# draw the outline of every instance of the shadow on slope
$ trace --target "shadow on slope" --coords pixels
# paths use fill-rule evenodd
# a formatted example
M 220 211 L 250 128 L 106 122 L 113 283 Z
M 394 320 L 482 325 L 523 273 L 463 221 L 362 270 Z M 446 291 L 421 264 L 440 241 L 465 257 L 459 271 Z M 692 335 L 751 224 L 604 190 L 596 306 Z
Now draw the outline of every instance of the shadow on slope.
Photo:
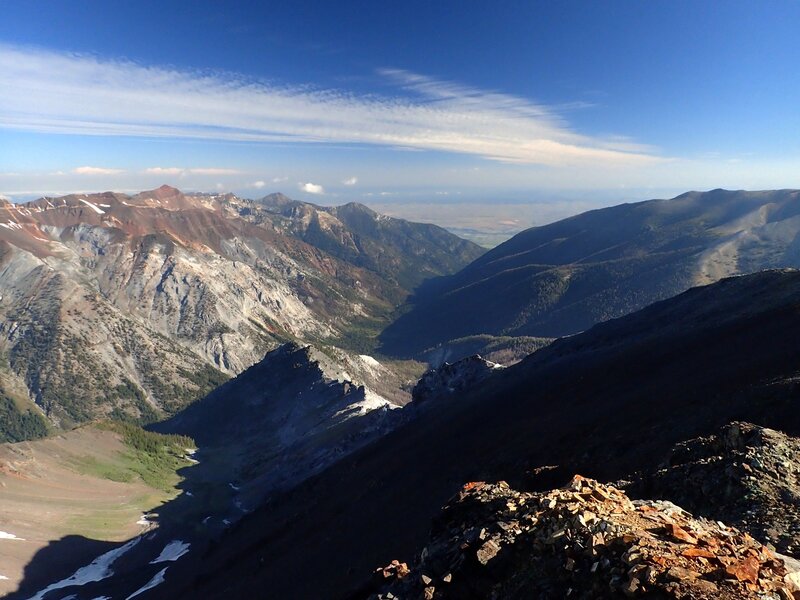
M 675 442 L 704 434 L 732 420 L 745 420 L 799 434 L 800 418 L 793 381 L 797 378 L 800 347 L 800 273 L 775 271 L 729 279 L 708 287 L 694 289 L 629 316 L 593 327 L 588 332 L 558 341 L 491 378 L 456 402 L 441 405 L 281 496 L 240 522 L 200 563 L 179 565 L 167 590 L 177 597 L 229 598 L 257 588 L 275 597 L 342 598 L 361 587 L 374 568 L 395 559 L 407 560 L 425 539 L 438 509 L 465 481 L 506 479 L 516 486 L 533 485 L 532 470 L 541 465 L 559 465 L 564 473 L 577 472 L 604 480 L 613 480 L 661 459 Z
M 342 370 L 332 359 L 312 348 L 288 344 L 269 353 L 265 359 L 174 418 L 152 427 L 162 432 L 179 432 L 192 435 L 201 447 L 195 455 L 199 463 L 178 470 L 184 479 L 178 486 L 183 493 L 154 510 L 158 527 L 155 531 L 145 530 L 137 543 L 108 565 L 109 573 L 99 581 L 66 582 L 46 595 L 45 600 L 77 594 L 77 598 L 125 598 L 148 582 L 165 566 L 167 582 L 177 563 L 151 564 L 168 542 L 176 539 L 190 544 L 190 558 L 211 550 L 229 527 L 275 493 L 311 475 L 391 429 L 402 419 L 402 409 L 376 408 L 377 396 L 370 396 L 364 387 L 336 379 Z M 37 553 L 25 570 L 24 580 L 12 598 L 27 598 L 55 583 L 65 579 L 109 550 L 126 548 L 124 544 L 106 543 L 71 535 L 53 542 Z M 151 594 L 158 598 L 162 590 L 157 586 Z

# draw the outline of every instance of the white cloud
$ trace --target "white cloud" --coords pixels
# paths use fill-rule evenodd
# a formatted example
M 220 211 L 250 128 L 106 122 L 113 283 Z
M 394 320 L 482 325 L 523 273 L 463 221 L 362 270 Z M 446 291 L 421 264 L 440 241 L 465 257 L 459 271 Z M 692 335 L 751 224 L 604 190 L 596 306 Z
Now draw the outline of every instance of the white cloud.
M 358 181 L 357 177 L 353 176 L 342 180 L 342 184 L 348 186 L 352 186 L 356 185 Z
M 307 183 L 302 183 L 298 184 L 299 189 L 304 192 L 312 194 L 321 195 L 325 193 L 323 186 L 309 182 Z
M 272 183 L 280 183 L 288 181 L 288 177 L 275 177 L 272 179 Z
M 125 172 L 121 169 L 105 168 L 101 167 L 87 166 L 84 166 L 73 169 L 72 173 L 79 175 L 88 175 L 92 176 L 103 175 L 112 175 L 119 174 Z
M 266 186 L 266 182 L 262 180 L 259 180 L 252 183 L 252 187 L 259 189 L 263 188 Z
M 187 169 L 187 172 L 192 174 L 199 175 L 219 176 L 222 175 L 235 175 L 240 174 L 240 170 L 225 168 L 215 168 L 193 168 Z
M 144 172 L 151 175 L 161 175 L 174 176 L 183 174 L 184 169 L 176 167 L 152 167 L 150 168 L 146 168 Z
M 238 170 L 234 169 L 210 167 L 202 168 L 157 167 L 151 167 L 144 170 L 144 174 L 164 176 L 178 176 L 183 177 L 188 174 L 206 176 L 235 175 L 242 173 Z
M 463 86 L 397 70 L 384 70 L 379 73 L 403 91 L 392 97 L 356 94 L 337 90 L 315 90 L 305 86 L 278 86 L 252 82 L 234 74 L 222 75 L 165 68 L 0 44 L 0 127 L 42 132 L 284 142 L 369 144 L 405 148 L 464 153 L 507 162 L 551 165 L 638 166 L 660 162 L 651 149 L 623 139 L 586 136 L 573 131 L 557 110 L 522 98 Z M 194 174 L 232 174 L 205 169 Z

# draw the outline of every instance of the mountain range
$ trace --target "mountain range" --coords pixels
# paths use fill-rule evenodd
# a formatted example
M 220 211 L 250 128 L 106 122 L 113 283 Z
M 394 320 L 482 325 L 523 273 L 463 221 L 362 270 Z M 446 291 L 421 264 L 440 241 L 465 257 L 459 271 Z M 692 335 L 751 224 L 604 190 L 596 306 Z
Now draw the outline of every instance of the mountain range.
M 20 415 L 35 414 L 34 405 L 42 409 L 49 422 L 64 428 L 102 415 L 151 421 L 173 413 L 253 364 L 281 343 L 299 340 L 363 350 L 399 304 L 425 276 L 451 273 L 480 255 L 484 250 L 437 227 L 382 217 L 358 204 L 327 210 L 291 201 L 288 215 L 274 197 L 250 203 L 230 195 L 183 194 L 175 188 L 163 187 L 131 196 L 111 193 L 44 198 L 23 204 L 0 204 L 0 367 L 3 393 Z
M 384 353 L 419 357 L 432 347 L 446 347 L 451 340 L 477 335 L 508 336 L 558 337 L 583 331 L 595 323 L 626 314 L 695 286 L 710 283 L 726 276 L 754 272 L 762 269 L 800 266 L 800 192 L 794 189 L 759 192 L 717 190 L 706 192 L 689 192 L 668 200 L 652 200 L 590 211 L 547 225 L 527 229 L 483 255 L 457 273 L 429 281 L 417 291 L 408 309 L 381 334 Z M 441 314 L 458 313 L 458 319 L 442 319 Z
M 139 194 L 74 195 L 0 207 L 0 391 L 7 439 L 38 438 L 57 426 L 60 437 L 0 447 L 0 500 L 9 489 L 12 510 L 29 515 L 56 505 L 70 525 L 14 520 L 0 508 L 0 529 L 15 527 L 29 538 L 13 556 L 20 598 L 238 597 L 357 598 L 563 597 L 570 588 L 583 597 L 658 594 L 662 597 L 786 597 L 800 590 L 798 535 L 792 525 L 800 457 L 800 419 L 796 404 L 800 277 L 796 239 L 800 229 L 800 191 L 706 192 L 603 209 L 523 232 L 488 252 L 438 228 L 384 217 L 359 204 L 325 208 L 274 194 L 253 201 L 231 195 L 186 194 L 167 186 Z M 117 493 L 143 513 L 134 538 L 127 522 L 114 534 L 90 508 L 48 496 L 42 466 L 64 487 L 89 486 L 105 498 Z M 75 535 L 75 523 L 93 523 L 94 537 Z M 160 505 L 142 499 L 146 487 L 160 490 Z M 559 546 L 560 531 L 582 549 Z M 71 428 L 99 417 L 113 420 Z

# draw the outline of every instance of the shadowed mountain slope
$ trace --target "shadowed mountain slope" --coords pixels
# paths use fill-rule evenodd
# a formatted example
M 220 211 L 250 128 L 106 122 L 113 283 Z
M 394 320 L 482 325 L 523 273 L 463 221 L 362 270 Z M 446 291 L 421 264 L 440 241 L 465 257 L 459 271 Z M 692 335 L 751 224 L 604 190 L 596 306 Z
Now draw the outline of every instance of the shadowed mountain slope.
M 211 461 L 227 465 L 227 478 L 238 481 L 241 498 L 253 507 L 277 490 L 289 488 L 384 434 L 400 423 L 400 406 L 411 397 L 381 396 L 383 388 L 390 392 L 400 387 L 390 370 L 368 356 L 350 356 L 340 351 L 325 353 L 311 346 L 303 347 L 289 343 L 269 352 L 264 359 L 170 419 L 152 426 L 159 433 L 176 433 L 193 437 Z
M 259 589 L 272 596 L 342 598 L 360 587 L 374 568 L 397 558 L 407 560 L 426 540 L 432 517 L 465 481 L 506 479 L 520 490 L 538 485 L 530 470 L 542 465 L 558 465 L 566 480 L 574 471 L 609 481 L 660 460 L 675 442 L 707 433 L 732 420 L 741 419 L 795 433 L 800 430 L 796 399 L 797 357 L 800 345 L 800 272 L 768 271 L 697 288 L 631 315 L 596 326 L 582 334 L 556 341 L 513 367 L 499 370 L 466 394 L 431 406 L 424 418 L 414 420 L 336 464 L 247 517 L 196 564 L 179 564 L 161 591 L 189 598 L 202 591 L 205 597 L 220 598 Z

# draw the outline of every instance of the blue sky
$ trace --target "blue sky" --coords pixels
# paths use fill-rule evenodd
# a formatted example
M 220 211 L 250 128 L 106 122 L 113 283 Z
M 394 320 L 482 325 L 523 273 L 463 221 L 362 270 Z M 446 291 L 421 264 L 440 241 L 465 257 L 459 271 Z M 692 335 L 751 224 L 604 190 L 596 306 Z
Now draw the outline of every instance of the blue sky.
M 678 1 L 594 2 L 201 2 L 0 2 L 0 193 L 13 198 L 72 191 L 137 190 L 167 182 L 185 189 L 234 191 L 252 197 L 275 190 L 324 203 L 385 198 L 443 201 L 445 197 L 493 201 L 593 195 L 601 202 L 670 195 L 687 189 L 800 187 L 799 2 Z

